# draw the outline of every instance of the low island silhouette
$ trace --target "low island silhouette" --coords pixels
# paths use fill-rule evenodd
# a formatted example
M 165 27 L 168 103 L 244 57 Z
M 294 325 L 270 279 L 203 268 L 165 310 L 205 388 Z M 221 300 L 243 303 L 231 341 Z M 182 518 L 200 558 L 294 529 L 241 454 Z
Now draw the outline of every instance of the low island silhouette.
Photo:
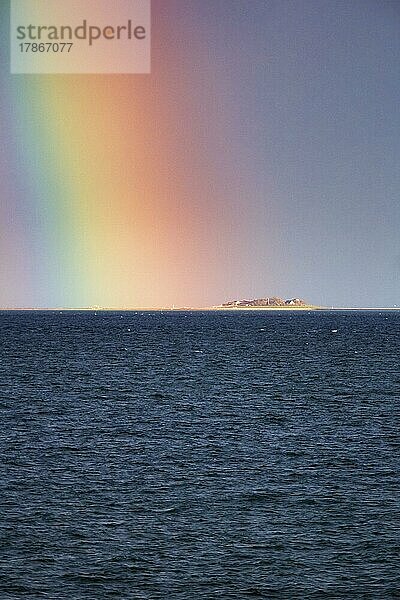
M 246 299 L 229 301 L 222 304 L 220 308 L 259 308 L 278 307 L 282 308 L 287 307 L 293 307 L 306 308 L 313 306 L 299 298 L 282 299 L 282 298 L 276 296 L 271 297 L 261 298 L 248 300 Z

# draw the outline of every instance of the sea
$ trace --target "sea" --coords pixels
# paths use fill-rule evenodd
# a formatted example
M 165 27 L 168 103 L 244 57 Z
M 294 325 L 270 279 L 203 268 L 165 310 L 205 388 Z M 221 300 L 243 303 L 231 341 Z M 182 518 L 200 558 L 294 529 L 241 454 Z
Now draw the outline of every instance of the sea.
M 107 599 L 168 600 L 322 599 L 388 600 L 400 597 L 400 436 L 400 311 L 83 312 L 0 312 L 0 599 L 99 600 Z

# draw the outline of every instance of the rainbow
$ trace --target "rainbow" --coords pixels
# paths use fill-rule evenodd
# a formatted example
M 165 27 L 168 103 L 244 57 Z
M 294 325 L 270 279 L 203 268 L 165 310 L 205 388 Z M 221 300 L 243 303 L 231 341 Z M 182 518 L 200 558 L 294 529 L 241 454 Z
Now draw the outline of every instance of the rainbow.
M 198 306 L 219 303 L 233 264 L 241 266 L 241 254 L 232 189 L 228 182 L 237 167 L 234 157 L 228 156 L 229 164 L 223 169 L 224 152 L 229 129 L 224 128 L 224 83 L 209 72 L 209 58 L 206 51 L 190 56 L 188 49 L 195 39 L 195 14 L 190 28 L 182 22 L 181 53 L 177 46 L 177 20 L 167 12 L 163 2 L 153 1 L 152 42 L 152 75 L 10 75 L 7 63 L 2 64 L 3 97 L 1 113 L 8 149 L 1 180 L 2 226 L 1 306 L 66 307 L 99 306 L 121 308 L 170 306 L 174 304 Z M 214 98 L 203 87 L 211 75 Z M 2 7 L 2 22 L 8 22 Z

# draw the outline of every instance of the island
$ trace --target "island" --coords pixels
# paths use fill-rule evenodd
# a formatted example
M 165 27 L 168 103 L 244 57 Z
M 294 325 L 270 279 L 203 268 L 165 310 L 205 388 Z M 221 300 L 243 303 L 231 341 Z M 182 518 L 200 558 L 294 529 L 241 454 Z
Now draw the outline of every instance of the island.
M 284 299 L 276 296 L 262 298 L 235 300 L 229 301 L 212 308 L 218 310 L 243 309 L 299 309 L 316 310 L 321 308 L 321 307 L 313 305 L 299 298 L 294 298 Z

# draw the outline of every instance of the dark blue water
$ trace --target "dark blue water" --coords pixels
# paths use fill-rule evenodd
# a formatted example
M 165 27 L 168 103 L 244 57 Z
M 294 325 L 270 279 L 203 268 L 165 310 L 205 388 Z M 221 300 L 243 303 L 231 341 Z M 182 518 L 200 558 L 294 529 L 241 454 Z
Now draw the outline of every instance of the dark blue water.
M 0 313 L 1 366 L 0 377 L 0 599 L 8 599 L 212 599 L 388 599 L 400 597 L 399 368 L 400 312 L 352 313 L 63 313 Z

